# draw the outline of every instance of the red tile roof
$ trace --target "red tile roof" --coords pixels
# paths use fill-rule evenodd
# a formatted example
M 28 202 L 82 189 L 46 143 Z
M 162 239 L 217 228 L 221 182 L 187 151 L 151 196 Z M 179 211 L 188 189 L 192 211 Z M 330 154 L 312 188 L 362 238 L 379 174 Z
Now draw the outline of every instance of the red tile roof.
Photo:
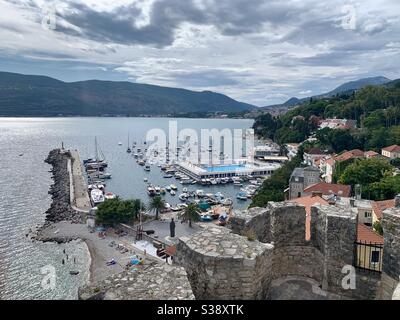
M 343 197 L 350 197 L 351 187 L 352 186 L 347 185 L 337 184 L 333 184 L 322 182 L 318 183 L 310 186 L 305 189 L 304 188 L 304 193 L 320 192 L 324 195 L 335 195 Z
M 389 146 L 382 149 L 382 150 L 390 152 L 400 152 L 400 146 L 396 145 L 391 145 L 393 146 Z
M 379 201 L 374 201 L 372 204 L 372 208 L 377 218 L 380 219 L 383 217 L 383 211 L 387 210 L 385 209 L 393 208 L 395 205 L 395 200 L 393 199 L 389 200 Z
M 355 150 L 347 151 L 335 157 L 335 161 L 339 161 L 339 162 L 348 160 L 354 158 L 360 158 L 364 157 L 364 152 L 358 149 L 353 149 Z
M 358 224 L 357 231 L 357 241 L 362 242 L 372 243 L 383 244 L 384 240 L 382 236 L 373 231 L 373 229 L 364 225 L 365 224 Z
M 368 157 L 372 157 L 377 156 L 380 154 L 376 152 L 371 150 L 372 151 L 369 151 L 365 152 L 365 156 Z
M 318 196 L 305 196 L 303 197 L 297 198 L 290 201 L 305 206 L 306 214 L 306 239 L 308 240 L 310 239 L 311 221 L 311 207 L 318 204 L 323 205 L 330 205 L 327 201 L 322 198 Z

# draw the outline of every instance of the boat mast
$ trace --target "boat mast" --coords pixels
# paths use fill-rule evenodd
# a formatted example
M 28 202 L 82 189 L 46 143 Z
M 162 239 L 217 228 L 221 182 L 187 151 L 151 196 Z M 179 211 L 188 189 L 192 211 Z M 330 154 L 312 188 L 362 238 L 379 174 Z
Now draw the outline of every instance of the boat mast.
M 99 159 L 97 158 L 99 158 L 98 155 L 97 141 L 97 137 L 95 135 L 95 158 L 97 163 Z

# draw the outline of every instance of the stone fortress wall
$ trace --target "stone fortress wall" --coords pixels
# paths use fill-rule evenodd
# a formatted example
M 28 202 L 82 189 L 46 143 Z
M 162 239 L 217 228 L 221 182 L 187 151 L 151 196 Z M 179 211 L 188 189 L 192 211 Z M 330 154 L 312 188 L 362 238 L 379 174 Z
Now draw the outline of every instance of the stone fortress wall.
M 305 240 L 305 223 L 306 215 L 304 207 L 293 203 L 283 202 L 281 203 L 271 203 L 265 208 L 254 208 L 236 213 L 230 222 L 230 229 L 215 226 L 206 228 L 187 238 L 181 238 L 177 246 L 175 262 L 185 267 L 196 299 L 270 299 L 271 283 L 280 281 L 286 277 L 299 277 L 311 279 L 316 283 L 318 288 L 339 298 L 362 299 L 391 299 L 398 283 L 400 272 L 400 207 L 384 212 L 383 222 L 385 238 L 383 270 L 382 277 L 378 274 L 356 273 L 356 289 L 345 290 L 342 286 L 342 281 L 346 274 L 341 272 L 345 265 L 353 266 L 354 254 L 354 243 L 357 238 L 357 214 L 348 209 L 341 209 L 331 206 L 317 206 L 312 208 L 311 219 L 311 240 Z

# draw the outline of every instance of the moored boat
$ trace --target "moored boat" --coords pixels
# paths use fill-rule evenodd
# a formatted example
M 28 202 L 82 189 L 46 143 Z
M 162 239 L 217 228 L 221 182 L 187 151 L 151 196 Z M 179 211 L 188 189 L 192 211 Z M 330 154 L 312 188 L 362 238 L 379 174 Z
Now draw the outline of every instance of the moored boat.
M 106 192 L 104 196 L 105 199 L 108 200 L 115 199 L 116 197 L 116 195 L 111 192 Z
M 247 193 L 243 192 L 239 192 L 236 196 L 237 199 L 241 200 L 245 200 L 249 199 L 247 197 Z
M 103 191 L 99 189 L 92 189 L 90 193 L 91 199 L 94 205 L 97 205 L 104 202 L 105 200 L 105 198 L 103 194 Z

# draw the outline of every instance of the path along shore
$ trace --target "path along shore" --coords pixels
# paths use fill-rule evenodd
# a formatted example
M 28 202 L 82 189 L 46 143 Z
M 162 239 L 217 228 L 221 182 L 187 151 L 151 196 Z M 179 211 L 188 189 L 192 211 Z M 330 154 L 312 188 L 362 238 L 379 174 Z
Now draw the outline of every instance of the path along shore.
M 63 243 L 78 239 L 83 240 L 86 244 L 90 253 L 90 282 L 96 282 L 102 280 L 113 274 L 122 272 L 125 266 L 132 254 L 140 254 L 141 252 L 136 252 L 131 248 L 130 252 L 123 254 L 114 248 L 109 246 L 109 242 L 122 243 L 129 248 L 127 239 L 121 239 L 112 231 L 108 232 L 106 239 L 99 237 L 97 233 L 91 233 L 86 224 L 86 217 L 91 207 L 90 201 L 87 192 L 87 188 L 85 180 L 83 176 L 83 168 L 77 151 L 71 151 L 60 149 L 56 149 L 51 151 L 45 161 L 52 165 L 52 171 L 54 183 L 50 188 L 49 192 L 52 196 L 52 203 L 50 207 L 46 212 L 46 223 L 31 238 L 38 241 Z M 112 259 L 115 259 L 118 263 L 110 267 L 105 264 Z M 153 260 L 150 256 L 147 260 Z

